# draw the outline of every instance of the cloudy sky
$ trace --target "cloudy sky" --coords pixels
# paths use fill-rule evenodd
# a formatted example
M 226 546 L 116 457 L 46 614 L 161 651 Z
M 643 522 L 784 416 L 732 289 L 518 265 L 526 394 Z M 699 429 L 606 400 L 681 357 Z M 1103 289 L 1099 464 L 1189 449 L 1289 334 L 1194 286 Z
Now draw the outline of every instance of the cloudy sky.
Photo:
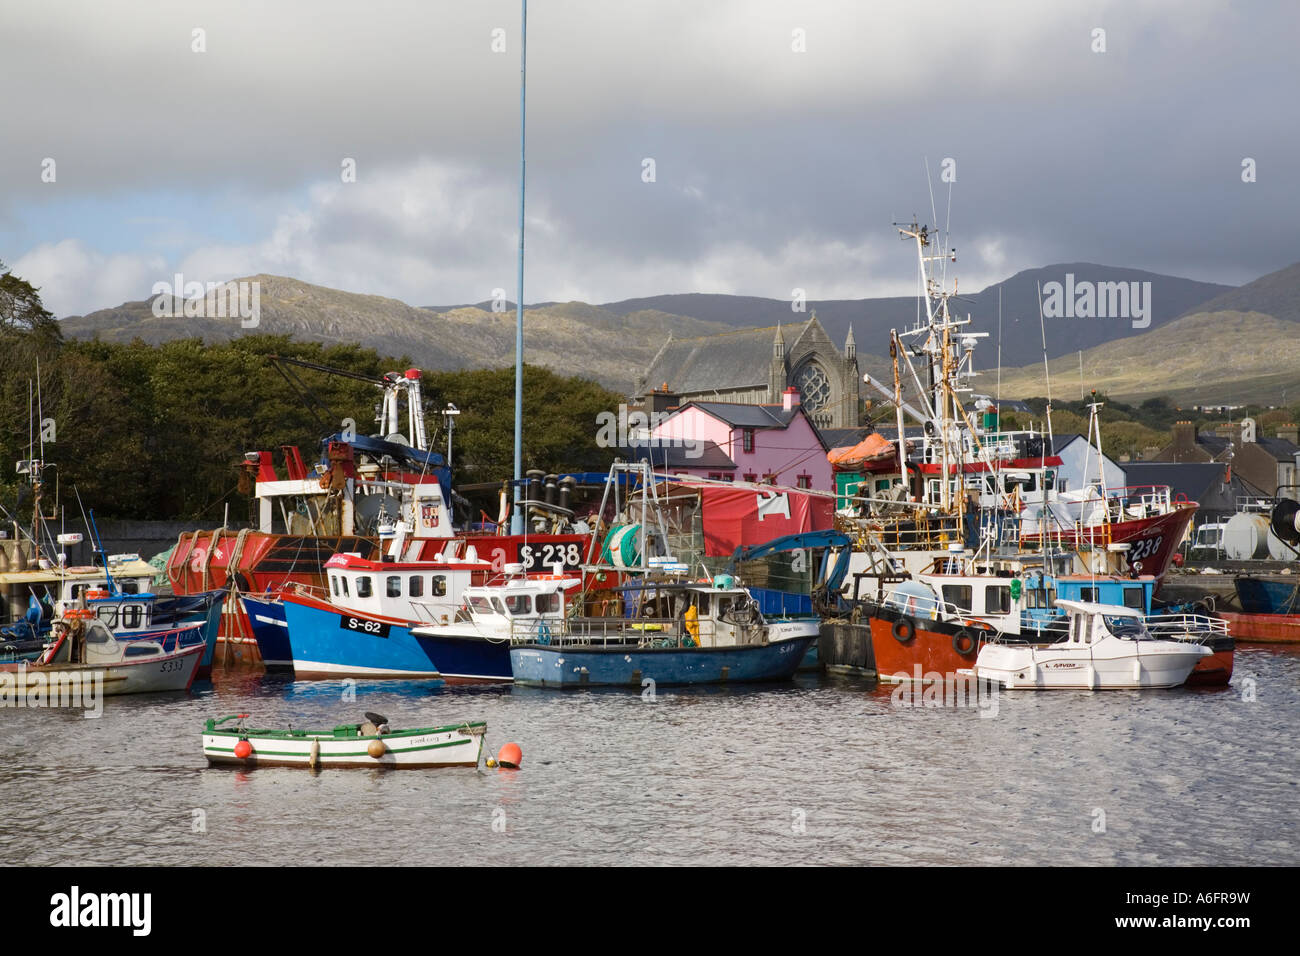
M 928 159 L 940 224 L 950 219 L 962 288 L 973 291 L 1023 268 L 1079 260 L 1237 284 L 1300 259 L 1299 68 L 1294 64 L 1300 5 L 1286 2 L 832 2 L 828 0 L 532 0 L 528 36 L 528 268 L 524 299 L 604 301 L 667 292 L 708 291 L 786 297 L 798 286 L 812 299 L 912 293 L 912 261 L 889 224 L 915 215 L 929 221 Z M 39 286 L 55 314 L 67 315 L 143 298 L 179 270 L 187 280 L 216 281 L 263 271 L 422 305 L 482 301 L 500 286 L 514 299 L 518 169 L 519 4 L 513 0 L 259 0 L 6 3 L 0 9 L 0 67 L 7 129 L 0 141 L 0 260 Z M 955 160 L 956 183 L 939 182 L 944 159 Z M 1244 159 L 1254 159 L 1257 182 L 1242 182 Z M 346 159 L 355 160 L 356 182 L 341 181 Z M 654 182 L 643 181 L 644 160 L 654 160 Z

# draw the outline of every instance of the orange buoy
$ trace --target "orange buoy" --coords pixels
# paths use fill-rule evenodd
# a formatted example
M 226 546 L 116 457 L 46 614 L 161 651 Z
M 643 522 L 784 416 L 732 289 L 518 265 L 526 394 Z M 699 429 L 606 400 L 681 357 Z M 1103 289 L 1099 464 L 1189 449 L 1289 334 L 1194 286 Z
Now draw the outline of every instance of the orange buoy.
M 519 769 L 522 759 L 522 752 L 520 747 L 514 743 L 506 743 L 500 750 L 497 756 L 497 761 L 501 768 L 508 769 Z
M 382 739 L 376 738 L 369 743 L 367 747 L 367 753 L 373 758 L 378 759 L 383 757 L 387 750 L 387 746 Z
M 240 759 L 247 759 L 252 753 L 253 749 L 251 743 L 245 739 L 241 739 L 235 744 L 234 751 L 234 755 Z

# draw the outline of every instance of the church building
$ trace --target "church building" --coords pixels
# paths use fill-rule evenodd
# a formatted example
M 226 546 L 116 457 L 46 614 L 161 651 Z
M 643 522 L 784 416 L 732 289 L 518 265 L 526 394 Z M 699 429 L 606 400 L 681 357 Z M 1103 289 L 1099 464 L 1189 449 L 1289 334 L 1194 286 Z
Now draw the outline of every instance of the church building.
M 831 340 L 814 313 L 806 322 L 797 325 L 738 330 L 705 337 L 677 339 L 670 336 L 651 362 L 645 374 L 638 379 L 635 399 L 645 397 L 649 390 L 674 397 L 672 404 L 683 405 L 693 401 L 781 405 L 787 387 L 798 388 L 803 411 L 817 428 L 850 428 L 859 425 L 861 410 L 861 379 L 852 327 L 848 333 L 843 352 Z

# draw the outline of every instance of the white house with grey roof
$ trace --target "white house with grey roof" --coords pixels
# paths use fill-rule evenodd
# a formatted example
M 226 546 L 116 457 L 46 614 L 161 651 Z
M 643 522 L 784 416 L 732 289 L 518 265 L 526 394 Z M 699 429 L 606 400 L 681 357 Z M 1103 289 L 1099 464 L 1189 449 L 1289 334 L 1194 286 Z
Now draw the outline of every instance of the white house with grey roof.
M 861 406 L 861 380 L 853 331 L 850 327 L 843 351 L 834 345 L 814 313 L 806 321 L 796 325 L 737 330 L 706 337 L 675 339 L 670 335 L 637 383 L 637 398 L 656 393 L 656 404 L 679 407 L 693 401 L 779 405 L 788 387 L 798 388 L 804 415 L 818 428 L 850 428 L 859 425 Z

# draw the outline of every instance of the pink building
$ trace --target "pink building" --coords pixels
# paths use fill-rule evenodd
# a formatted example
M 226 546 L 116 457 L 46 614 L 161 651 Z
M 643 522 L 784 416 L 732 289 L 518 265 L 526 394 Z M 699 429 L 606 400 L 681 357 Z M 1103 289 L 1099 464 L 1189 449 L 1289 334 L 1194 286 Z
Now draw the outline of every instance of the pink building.
M 675 449 L 665 460 L 671 472 L 718 480 L 756 482 L 827 491 L 834 491 L 833 473 L 826 456 L 827 449 L 800 404 L 798 389 L 786 388 L 781 405 L 691 401 L 674 410 L 652 427 L 652 446 Z

